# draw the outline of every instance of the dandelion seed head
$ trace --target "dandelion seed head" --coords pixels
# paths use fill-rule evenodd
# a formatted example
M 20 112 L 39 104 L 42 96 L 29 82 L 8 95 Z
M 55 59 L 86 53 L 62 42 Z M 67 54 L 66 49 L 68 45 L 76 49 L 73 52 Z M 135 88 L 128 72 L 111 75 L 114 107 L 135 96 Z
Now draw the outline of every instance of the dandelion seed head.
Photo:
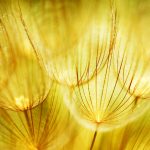
M 64 97 L 66 103 L 68 107 L 72 113 L 78 121 L 80 123 L 88 128 L 91 128 L 93 131 L 96 127 L 100 130 L 104 131 L 111 130 L 118 127 L 123 125 L 135 119 L 144 113 L 143 108 L 147 111 L 149 104 L 147 101 L 141 101 L 140 98 L 135 97 L 134 95 L 129 93 L 129 89 L 127 89 L 123 86 L 121 86 L 119 80 L 117 79 L 121 76 L 120 71 L 117 75 L 114 75 L 114 69 L 112 66 L 108 72 L 107 71 L 107 66 L 105 66 L 105 68 L 91 81 L 84 85 L 78 85 L 80 86 L 74 88 L 69 94 Z M 139 103 L 136 104 L 136 99 L 139 99 Z M 128 79 L 126 75 L 125 77 L 123 78 Z M 132 89 L 131 88 L 130 85 L 128 88 Z M 121 66 L 119 66 L 120 68 L 121 70 Z M 66 90 L 65 92 L 62 93 L 66 93 Z
M 106 11 L 108 3 L 105 0 L 101 6 L 101 1 L 88 0 L 34 0 L 24 1 L 18 0 L 13 2 L 10 0 L 2 0 L 0 3 L 0 139 L 0 149 L 24 149 L 35 150 L 58 149 L 68 149 L 64 146 L 69 145 L 69 149 L 74 149 L 74 140 L 76 130 L 82 133 L 75 124 L 72 133 L 72 122 L 76 121 L 83 127 L 94 131 L 94 137 L 90 149 L 142 149 L 149 148 L 150 138 L 144 124 L 150 120 L 150 118 L 144 116 L 146 121 L 142 120 L 139 124 L 133 123 L 132 129 L 128 130 L 128 125 L 143 116 L 143 113 L 149 111 L 150 87 L 150 69 L 149 65 L 150 55 L 147 42 L 148 36 L 143 37 L 143 34 L 137 34 L 141 40 L 137 41 L 131 30 L 125 30 L 133 23 L 133 29 L 143 19 L 143 15 L 139 18 L 140 14 L 137 15 L 137 23 L 135 17 L 129 23 L 121 19 L 115 4 L 123 2 L 110 0 L 110 12 Z M 89 143 L 86 139 L 87 133 L 82 136 L 84 141 L 82 145 L 80 139 L 79 145 L 76 149 L 84 149 L 84 143 Z M 120 134 L 115 134 L 114 130 L 120 131 L 121 127 L 123 130 Z M 8 148 L 1 147 L 2 141 L 4 145 L 8 145 Z M 139 8 L 143 11 L 143 5 L 141 8 L 136 7 L 136 14 Z M 95 146 L 96 136 L 100 136 Z M 118 8 L 124 13 L 127 9 Z M 103 140 L 108 132 L 107 141 Z M 137 2 L 134 1 L 130 3 L 132 5 Z M 146 126 L 149 130 L 149 122 Z M 60 85 L 62 89 L 56 88 Z M 63 102 L 67 105 L 63 107 Z M 148 22 L 144 20 L 143 24 Z M 149 30 L 143 28 L 146 32 Z M 78 136 L 75 140 L 78 141 Z

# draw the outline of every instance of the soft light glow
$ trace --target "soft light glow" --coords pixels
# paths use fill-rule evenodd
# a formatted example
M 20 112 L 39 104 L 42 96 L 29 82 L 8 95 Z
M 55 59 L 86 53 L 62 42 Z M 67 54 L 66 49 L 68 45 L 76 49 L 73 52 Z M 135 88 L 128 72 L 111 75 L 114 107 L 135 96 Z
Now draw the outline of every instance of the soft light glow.
M 30 103 L 29 99 L 24 97 L 22 94 L 20 97 L 15 98 L 15 100 L 17 107 L 19 107 L 21 109 L 27 109 L 29 107 L 29 103 Z

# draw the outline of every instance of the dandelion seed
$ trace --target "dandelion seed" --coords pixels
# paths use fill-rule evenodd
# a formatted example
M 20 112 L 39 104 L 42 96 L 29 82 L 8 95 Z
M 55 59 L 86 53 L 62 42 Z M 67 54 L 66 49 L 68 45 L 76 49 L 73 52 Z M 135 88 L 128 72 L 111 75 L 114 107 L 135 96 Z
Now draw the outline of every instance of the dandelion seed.
M 38 31 L 38 26 L 33 32 L 28 30 L 28 28 L 27 24 L 24 19 L 21 14 L 21 19 L 24 29 L 29 39 L 33 46 L 36 45 L 35 52 L 42 64 L 47 70 L 51 79 L 59 83 L 60 84 L 72 87 L 77 85 L 77 79 L 76 81 L 77 75 L 76 77 L 77 72 L 80 79 L 80 84 L 83 84 L 87 82 L 95 76 L 96 72 L 95 65 L 95 60 L 97 64 L 97 68 L 98 66 L 97 72 L 100 72 L 103 68 L 109 56 L 111 51 L 113 50 L 115 38 L 115 34 L 116 30 L 112 23 L 108 21 L 107 26 L 108 30 L 110 30 L 110 35 L 109 33 L 106 37 L 102 35 L 104 31 L 103 30 L 101 34 L 101 29 L 101 23 L 99 28 L 97 24 L 96 27 L 98 31 L 95 31 L 95 24 L 94 17 L 91 21 L 88 32 L 86 35 L 85 33 L 80 37 L 80 41 L 77 42 L 76 45 L 72 45 L 72 47 L 68 47 L 63 50 L 62 49 L 57 47 L 58 52 L 50 48 L 44 44 L 35 44 L 37 43 L 41 43 L 42 39 L 37 35 Z M 87 74 L 90 67 L 90 78 L 87 78 Z M 20 9 L 20 15 L 21 13 L 22 15 L 21 8 Z M 59 44 L 57 41 L 57 46 L 59 46 Z M 50 32 L 44 32 L 48 34 Z M 109 49 L 108 51 L 105 49 Z M 115 19 L 115 15 L 114 18 L 112 19 Z M 35 37 L 34 35 L 35 32 Z M 94 40 L 97 39 L 96 41 Z
M 149 77 L 150 73 L 150 68 L 148 64 L 150 56 L 148 52 L 148 50 L 142 48 L 140 43 L 135 43 L 132 37 L 129 37 L 128 41 L 123 42 L 125 41 L 120 42 L 119 46 L 116 47 L 119 47 L 114 57 L 114 61 L 115 71 L 118 72 L 120 64 L 122 63 L 122 68 L 120 71 L 119 81 L 122 85 L 126 84 L 125 85 L 126 90 L 129 85 L 129 89 L 128 92 L 133 95 L 135 96 L 135 98 L 141 99 L 146 100 L 144 99 L 149 99 L 150 89 Z M 128 77 L 127 81 L 125 81 L 125 76 L 129 76 Z M 129 38 L 130 40 L 132 42 L 129 42 Z M 120 38 L 120 37 L 121 36 L 117 37 Z M 124 42 L 125 44 L 122 43 Z M 136 44 L 137 46 L 134 45 Z
M 39 65 L 39 64 L 36 60 L 31 58 L 27 58 L 26 56 L 22 56 L 18 54 L 18 57 L 16 61 L 17 63 L 16 69 L 14 71 L 12 75 L 9 79 L 7 86 L 2 89 L 0 93 L 1 96 L 0 101 L 0 107 L 13 109 L 14 110 L 21 110 L 28 109 L 34 107 L 40 103 L 44 100 L 48 93 L 49 88 L 51 84 L 47 75 L 44 71 Z
M 2 136 L 6 138 L 2 141 L 6 144 L 8 144 L 7 142 L 9 142 L 9 146 L 10 145 L 20 149 L 20 148 L 24 149 L 35 150 L 43 149 L 41 150 L 52 149 L 57 149 L 61 148 L 71 140 L 73 135 L 73 131 L 72 127 L 71 122 L 68 122 L 68 112 L 63 105 L 61 99 L 62 101 L 61 96 L 59 93 L 59 89 L 56 85 L 51 88 L 48 96 L 43 103 L 39 104 L 38 106 L 32 109 L 24 110 L 16 112 L 9 110 L 5 110 L 1 109 L 0 112 L 0 124 L 1 130 L 0 132 Z M 23 98 L 22 96 L 18 98 L 19 102 Z M 12 141 L 11 142 L 11 138 L 16 140 Z M 70 123 L 70 127 L 68 127 L 68 123 Z M 6 140 L 6 142 L 5 139 L 9 139 L 9 141 Z M 11 136 L 10 138 L 10 134 L 11 132 Z
M 127 2 L 136 8 L 134 17 L 127 16 L 125 12 L 131 9 L 120 6 L 126 2 L 109 0 L 111 12 L 107 7 L 107 1 L 88 0 L 42 0 L 36 1 L 32 0 L 26 1 L 20 1 L 2 0 L 0 3 L 0 149 L 13 150 L 19 149 L 24 150 L 42 150 L 83 149 L 120 150 L 127 149 L 136 150 L 140 149 L 150 150 L 150 137 L 148 133 L 150 126 L 149 114 L 150 84 L 149 80 L 150 70 L 149 64 L 150 54 L 148 48 L 148 28 L 147 23 L 149 18 L 144 18 L 145 12 L 148 2 L 139 2 L 133 1 Z M 81 135 L 84 128 L 86 132 L 81 137 L 84 142 L 80 141 L 78 134 L 75 131 Z M 123 20 L 123 16 L 125 16 L 125 20 L 129 17 L 129 23 Z M 115 2 L 117 2 L 120 11 L 118 12 Z M 73 124 L 76 119 L 79 125 Z M 122 28 L 126 33 L 122 35 Z M 119 24 L 121 19 L 124 24 Z M 130 25 L 130 30 L 125 29 Z M 66 106 L 62 105 L 65 100 Z M 137 32 L 137 37 L 133 36 Z M 62 89 L 58 88 L 58 83 Z M 146 4 L 141 6 L 141 3 Z
M 17 36 L 26 41 L 27 37 L 25 39 L 24 35 L 24 31 L 23 29 L 21 33 L 21 29 L 22 28 L 18 27 L 18 33 L 16 33 L 16 28 L 17 24 L 15 16 L 14 18 L 12 13 L 10 13 L 12 17 L 7 16 L 7 20 L 4 20 L 0 19 L 0 23 L 1 25 L 4 29 L 4 31 L 2 35 L 0 35 L 1 40 L 0 47 L 0 59 L 1 57 L 0 70 L 1 75 L 0 82 L 0 107 L 3 108 L 11 109 L 16 110 L 22 110 L 34 107 L 40 103 L 44 100 L 48 93 L 48 91 L 51 85 L 51 83 L 47 74 L 45 71 L 40 65 L 35 55 L 29 42 L 28 43 L 29 46 L 24 45 L 24 43 L 20 43 L 20 39 L 17 38 Z M 30 53 L 28 53 L 28 48 L 30 48 Z
M 123 62 L 129 58 L 122 57 L 120 63 L 116 63 L 117 69 L 115 76 L 114 73 L 113 60 L 118 61 L 120 57 L 117 52 L 117 48 L 115 44 L 115 50 L 112 51 L 108 60 L 105 66 L 102 71 L 98 74 L 96 74 L 95 78 L 91 81 L 84 85 L 77 84 L 78 86 L 70 90 L 68 96 L 64 97 L 66 103 L 68 107 L 79 123 L 90 129 L 94 130 L 94 133 L 90 148 L 92 150 L 98 131 L 108 131 L 121 126 L 133 120 L 144 113 L 144 110 L 148 110 L 149 102 L 143 101 L 139 104 L 135 106 L 135 101 L 134 92 L 130 92 L 132 82 L 135 78 L 135 76 L 129 77 L 124 66 L 129 64 Z M 120 77 L 122 77 L 122 72 L 125 73 L 123 77 L 124 81 L 122 85 L 120 85 Z M 132 58 L 130 64 L 135 63 L 133 59 Z M 134 65 L 133 71 L 138 68 Z M 79 80 L 78 76 L 78 72 L 77 74 L 77 79 L 79 84 Z M 117 58 L 113 57 L 117 55 Z M 87 76 L 90 74 L 88 72 Z
M 149 136 L 147 133 L 150 127 L 149 120 L 149 111 L 146 111 L 144 114 L 134 121 L 129 123 L 125 126 L 121 128 L 118 128 L 110 132 L 106 133 L 104 133 L 101 140 L 103 141 L 103 145 L 101 144 L 100 143 L 98 148 L 104 150 L 109 148 L 110 149 L 116 149 L 120 150 L 123 149 L 127 149 L 132 150 L 130 149 L 137 150 L 144 149 L 148 150 L 149 148 L 150 137 Z M 108 142 L 109 144 L 109 145 L 107 144 Z M 135 125 L 136 123 L 136 127 Z

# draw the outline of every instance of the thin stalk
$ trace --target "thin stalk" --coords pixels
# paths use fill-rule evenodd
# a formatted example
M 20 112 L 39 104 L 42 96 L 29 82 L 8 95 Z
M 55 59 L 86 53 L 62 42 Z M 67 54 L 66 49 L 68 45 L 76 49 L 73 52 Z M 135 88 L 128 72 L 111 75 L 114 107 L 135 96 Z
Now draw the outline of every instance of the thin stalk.
M 96 130 L 95 130 L 93 138 L 91 143 L 90 150 L 92 150 L 93 149 L 96 138 L 97 134 L 97 127 Z

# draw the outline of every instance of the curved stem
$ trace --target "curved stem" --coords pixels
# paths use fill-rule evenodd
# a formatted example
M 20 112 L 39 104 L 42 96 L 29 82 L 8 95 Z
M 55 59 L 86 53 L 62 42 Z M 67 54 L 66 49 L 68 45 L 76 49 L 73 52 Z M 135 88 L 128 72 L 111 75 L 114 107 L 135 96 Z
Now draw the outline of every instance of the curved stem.
M 94 135 L 91 143 L 90 150 L 92 150 L 96 139 L 97 133 L 97 128 L 94 133 Z

